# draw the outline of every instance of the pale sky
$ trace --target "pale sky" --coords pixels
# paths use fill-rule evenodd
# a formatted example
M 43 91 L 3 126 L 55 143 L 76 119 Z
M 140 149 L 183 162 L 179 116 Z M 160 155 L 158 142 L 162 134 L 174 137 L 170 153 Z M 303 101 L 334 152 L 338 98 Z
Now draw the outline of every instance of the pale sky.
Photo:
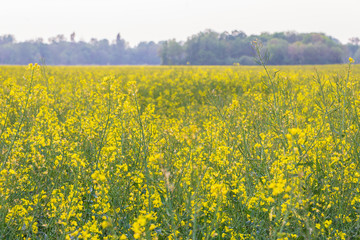
M 0 35 L 7 34 L 14 34 L 17 41 L 29 40 L 41 37 L 45 40 L 58 34 L 64 34 L 68 40 L 72 32 L 76 32 L 76 41 L 83 40 L 88 41 L 93 37 L 99 39 L 107 38 L 111 41 L 115 39 L 118 32 L 132 46 L 141 41 L 156 41 L 172 39 L 185 40 L 190 36 L 206 29 L 211 29 L 219 32 L 237 30 L 242 30 L 248 35 L 264 32 L 292 31 L 301 32 L 321 32 L 339 39 L 342 43 L 347 43 L 350 37 L 360 37 L 360 0 L 237 0 L 134 0 L 2 0 L 0 7 Z

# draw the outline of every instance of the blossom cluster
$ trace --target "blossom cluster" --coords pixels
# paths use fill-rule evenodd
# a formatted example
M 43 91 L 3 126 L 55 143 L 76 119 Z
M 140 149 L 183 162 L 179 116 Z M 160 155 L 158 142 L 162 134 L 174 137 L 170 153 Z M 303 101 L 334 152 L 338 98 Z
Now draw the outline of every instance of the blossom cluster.
M 323 66 L 314 71 L 312 67 L 282 67 L 280 74 L 276 69 L 267 74 L 259 67 L 73 67 L 9 66 L 0 67 L 0 226 L 0 238 L 6 239 L 253 239 L 360 239 L 359 217 L 360 199 L 360 166 L 359 161 L 360 123 L 359 119 L 360 95 L 360 68 L 350 64 L 346 70 L 344 66 Z

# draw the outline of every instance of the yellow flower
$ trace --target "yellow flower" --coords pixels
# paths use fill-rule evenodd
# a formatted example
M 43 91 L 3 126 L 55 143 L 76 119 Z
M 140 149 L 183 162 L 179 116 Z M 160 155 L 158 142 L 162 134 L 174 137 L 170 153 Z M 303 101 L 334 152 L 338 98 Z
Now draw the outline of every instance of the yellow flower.
M 151 224 L 149 230 L 150 228 L 150 231 L 154 230 L 156 227 L 154 224 Z
M 38 233 L 38 225 L 37 227 L 38 223 L 39 222 L 34 222 L 32 226 L 33 233 L 36 234 Z
M 354 63 L 355 61 L 353 58 L 349 57 L 349 63 Z
M 325 228 L 327 228 L 332 224 L 332 220 L 327 220 L 324 222 Z
M 120 240 L 126 240 L 127 238 L 128 237 L 124 234 L 122 234 L 120 238 Z
M 105 229 L 112 226 L 111 222 L 106 220 L 102 222 L 101 225 L 103 229 Z

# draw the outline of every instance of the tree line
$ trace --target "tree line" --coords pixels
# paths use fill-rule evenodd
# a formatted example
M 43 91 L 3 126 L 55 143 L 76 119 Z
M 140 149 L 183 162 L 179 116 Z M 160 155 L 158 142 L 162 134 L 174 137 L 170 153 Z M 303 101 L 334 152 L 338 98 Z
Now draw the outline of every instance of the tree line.
M 68 41 L 63 34 L 53 37 L 46 43 L 41 39 L 19 42 L 11 35 L 0 36 L 0 64 L 25 64 L 43 61 L 47 64 L 52 65 L 157 65 L 230 65 L 234 64 L 249 65 L 254 65 L 254 51 L 251 43 L 256 40 L 261 41 L 269 56 L 267 64 L 274 65 L 321 64 L 334 64 L 348 62 L 348 56 L 360 61 L 360 39 L 356 37 L 350 39 L 346 45 L 332 37 L 321 33 L 300 33 L 292 32 L 262 33 L 258 35 L 247 35 L 241 31 L 224 32 L 220 33 L 210 30 L 205 30 L 190 37 L 185 41 L 170 40 L 157 42 L 141 42 L 132 48 L 119 34 L 112 42 L 106 39 L 92 39 L 88 42 L 82 41 L 76 41 L 75 33 L 71 34 Z
M 218 33 L 212 30 L 208 30 L 189 37 L 186 42 L 178 42 L 175 40 L 169 40 L 163 43 L 160 51 L 161 63 L 167 65 L 179 64 L 208 65 L 228 65 L 236 63 L 243 65 L 254 65 L 254 52 L 251 43 L 256 40 L 261 41 L 268 54 L 268 64 L 275 65 L 326 64 L 333 64 L 347 62 L 350 56 L 360 60 L 359 38 L 354 38 L 350 39 L 348 44 L 343 45 L 341 42 L 334 38 L 321 33 L 299 33 L 293 32 L 263 33 L 259 35 L 253 35 L 247 36 L 243 31 L 237 31 Z
M 43 39 L 39 39 L 30 41 L 16 42 L 14 36 L 10 35 L 0 36 L 0 64 L 25 64 L 44 61 L 46 64 L 53 65 L 122 65 L 126 64 L 130 65 L 143 64 L 147 64 L 156 65 L 160 64 L 160 59 L 158 55 L 160 44 L 153 42 L 141 42 L 134 47 L 130 47 L 124 39 L 118 34 L 115 40 L 111 43 L 106 39 L 99 40 L 94 38 L 88 42 L 82 41 L 75 41 L 75 33 L 70 35 L 70 40 L 67 40 L 64 35 L 58 35 L 49 39 L 48 43 L 44 43 Z

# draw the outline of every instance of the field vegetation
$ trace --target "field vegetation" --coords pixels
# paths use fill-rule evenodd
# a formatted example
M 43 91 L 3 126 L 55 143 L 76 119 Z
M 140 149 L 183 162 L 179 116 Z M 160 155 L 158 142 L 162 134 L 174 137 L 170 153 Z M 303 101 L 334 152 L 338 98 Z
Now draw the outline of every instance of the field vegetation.
M 0 239 L 280 239 L 360 239 L 360 172 L 360 112 L 360 67 L 350 63 L 344 65 L 275 67 L 197 67 L 187 66 L 165 67 L 49 67 L 36 65 L 0 67 Z

